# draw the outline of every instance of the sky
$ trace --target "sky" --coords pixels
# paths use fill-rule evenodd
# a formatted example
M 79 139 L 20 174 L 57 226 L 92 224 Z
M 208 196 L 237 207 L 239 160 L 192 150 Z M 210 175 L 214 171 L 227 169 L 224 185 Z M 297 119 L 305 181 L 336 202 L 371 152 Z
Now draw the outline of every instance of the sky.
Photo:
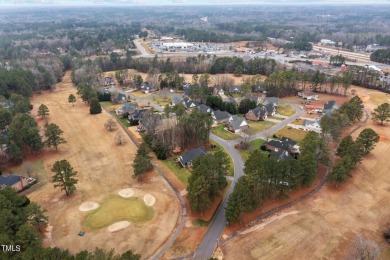
M 357 4 L 370 3 L 368 4 L 377 3 L 386 3 L 390 4 L 390 0 L 277 0 L 279 1 L 271 0 L 203 0 L 0 0 L 0 4 L 5 5 L 27 5 L 46 4 L 53 5 L 51 4 L 64 5 L 91 5 L 98 4 L 113 5 L 120 4 L 143 5 L 195 5 L 218 4 Z

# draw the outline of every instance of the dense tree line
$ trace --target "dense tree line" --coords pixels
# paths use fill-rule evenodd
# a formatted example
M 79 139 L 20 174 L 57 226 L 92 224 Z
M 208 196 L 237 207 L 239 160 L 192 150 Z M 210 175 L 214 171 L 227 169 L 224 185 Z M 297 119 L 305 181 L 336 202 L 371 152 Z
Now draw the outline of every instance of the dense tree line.
M 326 115 L 322 116 L 320 123 L 323 135 L 331 136 L 334 140 L 337 140 L 341 134 L 342 129 L 349 124 L 355 122 L 356 120 L 360 121 L 363 116 L 364 111 L 364 107 L 363 102 L 358 96 L 354 96 L 352 99 L 344 103 L 340 108 L 335 111 L 330 115 Z
M 230 162 L 225 153 L 219 151 L 214 154 L 209 154 L 203 157 L 196 158 L 193 162 L 193 166 L 191 171 L 191 175 L 188 180 L 188 195 L 187 195 L 190 205 L 192 211 L 201 213 L 207 210 L 221 190 L 222 190 L 227 186 L 226 175 L 228 171 Z
M 160 115 L 150 112 L 145 115 L 141 123 L 145 130 L 142 134 L 143 139 L 156 154 L 158 159 L 166 159 L 176 147 L 183 149 L 194 147 L 205 146 L 209 141 L 209 135 L 212 123 L 212 118 L 208 114 L 200 112 L 196 109 L 189 113 L 183 113 L 179 118 L 164 118 Z
M 238 109 L 236 105 L 230 102 L 224 102 L 220 96 L 208 96 L 206 100 L 206 105 L 210 107 L 214 110 L 219 110 L 229 112 L 227 113 L 232 114 L 234 115 L 238 113 Z
M 356 139 L 356 141 L 353 140 L 351 136 L 346 136 L 339 144 L 337 150 L 337 154 L 340 158 L 332 168 L 332 170 L 328 178 L 329 181 L 333 183 L 336 187 L 345 182 L 348 177 L 352 177 L 351 172 L 355 167 L 358 163 L 362 161 L 363 157 L 373 150 L 375 143 L 379 142 L 379 135 L 373 130 L 368 128 L 361 131 L 359 135 Z
M 0 191 L 0 205 L 3 205 L 0 209 L 0 229 L 1 245 L 13 246 L 12 250 L 8 251 L 3 248 L 0 252 L 0 258 L 5 260 L 12 259 L 67 259 L 71 260 L 76 259 L 89 259 L 93 260 L 104 259 L 133 260 L 139 260 L 142 255 L 135 254 L 130 250 L 122 254 L 115 254 L 114 250 L 106 251 L 102 249 L 96 248 L 92 253 L 85 250 L 73 255 L 69 251 L 58 248 L 44 247 L 42 243 L 43 239 L 41 233 L 48 222 L 48 218 L 45 215 L 46 210 L 37 204 L 31 201 L 25 196 L 18 195 L 14 189 L 8 187 Z
M 327 150 L 322 138 L 316 132 L 309 132 L 303 140 L 301 146 L 301 153 L 298 159 L 277 160 L 275 157 L 266 155 L 257 149 L 252 152 L 245 164 L 244 171 L 246 175 L 239 179 L 233 192 L 229 199 L 226 209 L 226 218 L 229 223 L 240 222 L 243 214 L 254 210 L 258 207 L 268 198 L 285 198 L 290 190 L 303 186 L 310 186 L 316 178 L 318 164 L 327 157 Z
M 258 36 L 254 36 L 237 35 L 232 36 L 227 34 L 213 32 L 211 31 L 192 29 L 194 28 L 191 28 L 187 29 L 180 29 L 176 30 L 176 34 L 184 36 L 187 41 L 202 42 L 225 42 L 223 43 L 237 41 L 264 40 L 264 38 Z
M 380 49 L 382 50 L 377 50 L 372 53 L 369 60 L 381 63 L 390 64 L 390 49 Z

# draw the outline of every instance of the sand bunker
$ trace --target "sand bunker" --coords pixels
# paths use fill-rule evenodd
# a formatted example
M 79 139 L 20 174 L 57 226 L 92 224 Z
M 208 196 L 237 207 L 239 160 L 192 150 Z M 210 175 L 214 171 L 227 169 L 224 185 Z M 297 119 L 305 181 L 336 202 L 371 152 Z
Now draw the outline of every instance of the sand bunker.
M 149 206 L 153 206 L 155 204 L 156 200 L 157 199 L 153 196 L 149 194 L 144 195 L 144 198 L 143 198 L 146 205 Z
M 89 201 L 90 202 L 86 202 L 82 204 L 79 208 L 79 210 L 84 212 L 86 211 L 90 211 L 98 208 L 99 206 L 99 204 L 95 202 Z
M 107 229 L 109 232 L 115 232 L 123 229 L 129 226 L 130 224 L 130 222 L 128 221 L 119 221 L 121 222 L 117 222 L 109 226 Z
M 126 198 L 132 197 L 134 194 L 134 190 L 131 188 L 128 188 L 124 189 L 120 191 L 119 190 L 119 195 Z

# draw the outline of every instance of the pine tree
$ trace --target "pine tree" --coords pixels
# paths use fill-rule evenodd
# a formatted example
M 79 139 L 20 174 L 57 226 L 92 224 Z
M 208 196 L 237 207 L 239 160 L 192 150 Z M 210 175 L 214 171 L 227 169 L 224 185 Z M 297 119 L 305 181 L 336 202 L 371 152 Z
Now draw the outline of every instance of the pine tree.
M 76 185 L 78 181 L 75 177 L 77 173 L 70 164 L 67 160 L 62 160 L 60 161 L 56 161 L 53 166 L 51 170 L 51 171 L 55 173 L 52 177 L 52 181 L 53 183 L 55 188 L 58 187 L 65 191 L 67 196 L 71 195 L 76 189 Z
M 41 118 L 41 119 L 45 119 L 47 115 L 48 117 L 49 113 L 49 110 L 47 106 L 43 104 L 41 104 L 38 109 L 38 116 L 42 117 Z
M 65 139 L 60 136 L 64 133 L 63 132 L 56 124 L 52 123 L 48 125 L 45 131 L 45 137 L 47 138 L 45 142 L 45 145 L 50 148 L 52 146 L 54 146 L 57 152 L 58 149 L 58 146 L 63 143 L 67 143 Z
M 70 94 L 68 98 L 68 103 L 72 103 L 73 107 L 74 105 L 74 104 L 76 101 L 76 97 L 72 94 Z
M 139 147 L 133 163 L 134 175 L 134 177 L 143 176 L 143 174 L 151 169 L 151 159 L 149 155 L 148 155 L 150 151 L 149 148 L 146 143 L 142 143 Z
M 374 149 L 375 145 L 375 143 L 379 142 L 380 137 L 379 136 L 373 129 L 369 128 L 367 128 L 360 132 L 359 136 L 355 139 L 357 143 L 362 145 L 363 151 L 365 155 L 369 153 L 370 151 Z
M 92 98 L 90 102 L 90 114 L 98 114 L 102 112 L 102 109 L 100 104 L 97 98 Z
M 383 122 L 386 121 L 390 121 L 390 104 L 388 103 L 384 103 L 375 108 L 373 113 L 372 111 L 372 119 L 375 121 L 379 121 L 382 126 L 383 124 Z

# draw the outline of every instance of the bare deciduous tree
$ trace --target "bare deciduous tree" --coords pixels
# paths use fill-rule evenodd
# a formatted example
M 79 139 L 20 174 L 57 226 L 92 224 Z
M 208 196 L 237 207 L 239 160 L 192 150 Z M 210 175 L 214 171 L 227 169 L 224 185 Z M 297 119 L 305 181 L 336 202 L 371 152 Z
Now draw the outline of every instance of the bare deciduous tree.
M 351 249 L 349 253 L 346 258 L 348 260 L 353 260 L 357 259 L 362 260 L 374 260 L 379 258 L 380 249 L 379 248 L 378 244 L 374 241 L 370 239 L 366 238 L 362 236 L 358 236 L 353 240 Z
M 117 124 L 115 120 L 111 118 L 107 120 L 104 125 L 105 127 L 108 131 L 112 131 L 116 129 Z
M 124 135 L 123 136 L 122 132 L 118 132 L 115 136 L 115 141 L 117 145 L 122 145 L 126 143 L 126 139 Z
M 28 162 L 24 162 L 22 165 L 22 168 L 26 174 L 30 177 L 34 170 L 32 164 Z

